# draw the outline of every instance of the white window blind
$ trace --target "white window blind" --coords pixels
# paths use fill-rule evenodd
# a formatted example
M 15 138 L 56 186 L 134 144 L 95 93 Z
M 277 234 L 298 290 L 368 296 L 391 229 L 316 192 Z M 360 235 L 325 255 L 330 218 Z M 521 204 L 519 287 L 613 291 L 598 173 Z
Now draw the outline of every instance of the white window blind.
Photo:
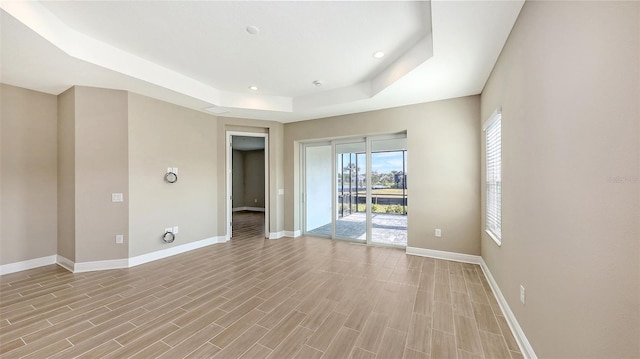
M 499 244 L 501 244 L 501 115 L 499 111 L 495 113 L 485 126 L 486 146 L 486 230 L 493 239 Z

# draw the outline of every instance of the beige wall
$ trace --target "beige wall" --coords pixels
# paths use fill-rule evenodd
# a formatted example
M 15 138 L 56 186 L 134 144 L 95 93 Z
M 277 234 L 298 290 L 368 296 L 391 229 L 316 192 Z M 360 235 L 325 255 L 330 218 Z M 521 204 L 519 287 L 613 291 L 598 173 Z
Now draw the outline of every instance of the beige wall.
M 0 185 L 1 218 L 0 223 L 0 265 L 48 256 L 56 255 L 57 219 L 57 135 L 56 122 L 57 102 L 56 96 L 46 94 L 6 85 L 0 85 L 0 111 L 1 145 L 0 170 L 2 174 L 2 181 Z
M 240 150 L 233 150 L 232 157 L 232 178 L 233 184 L 232 188 L 233 204 L 233 208 L 248 207 L 265 208 L 265 150 L 252 150 L 248 151 Z
M 128 258 L 128 247 L 126 243 L 126 236 L 128 229 L 128 213 L 129 195 L 128 191 L 127 92 L 113 90 L 75 86 L 75 189 L 76 231 L 75 235 L 77 263 L 104 260 Z M 124 202 L 112 202 L 111 193 L 124 193 Z M 115 238 L 118 233 L 125 236 L 125 244 L 115 244 Z
M 136 256 L 221 235 L 218 222 L 219 214 L 219 202 L 224 202 L 225 197 L 219 189 L 218 174 L 220 168 L 224 168 L 224 161 L 219 159 L 217 120 L 215 116 L 191 110 L 164 102 L 134 94 L 129 94 L 129 185 L 130 205 L 129 216 L 130 256 Z M 161 239 L 165 228 L 179 225 L 179 231 L 173 244 L 165 244 Z M 164 181 L 164 175 L 168 167 L 178 167 L 178 181 L 172 185 Z
M 75 218 L 75 88 L 73 87 L 58 96 L 57 129 L 57 154 L 58 158 L 57 167 L 57 254 L 69 260 L 74 261 L 76 257 L 75 240 L 76 225 Z
M 286 124 L 284 141 L 286 215 L 286 230 L 300 230 L 299 181 L 299 142 L 306 141 L 351 136 L 407 132 L 408 160 L 407 174 L 412 178 L 409 200 L 408 221 L 408 246 L 476 255 L 480 255 L 479 238 L 479 168 L 479 95 L 455 99 L 323 119 Z M 437 239 L 434 235 L 435 228 L 442 228 L 442 237 Z
M 278 195 L 278 189 L 285 189 L 284 177 L 283 150 L 283 137 L 284 125 L 277 122 L 235 118 L 219 117 L 217 138 L 218 142 L 218 164 L 217 170 L 218 186 L 218 193 L 225 194 L 227 190 L 226 161 L 226 135 L 227 131 L 241 132 L 268 133 L 269 181 L 269 203 L 268 207 L 269 219 L 269 232 L 274 233 L 282 232 L 284 228 L 284 195 Z M 225 236 L 227 227 L 227 205 L 226 196 L 221 196 L 218 201 L 218 235 Z
M 252 151 L 245 151 L 244 156 L 244 174 L 245 178 L 244 183 L 244 206 L 264 208 L 265 188 L 265 167 L 264 150 L 254 150 Z
M 538 356 L 544 358 L 640 358 L 640 269 L 638 260 L 640 232 L 640 156 L 639 107 L 640 95 L 639 2 L 526 2 L 517 22 L 482 95 L 482 121 L 486 120 L 497 106 L 502 106 L 503 169 L 502 246 L 498 246 L 484 234 L 482 240 L 482 255 Z M 519 302 L 519 284 L 526 286 L 526 305 Z

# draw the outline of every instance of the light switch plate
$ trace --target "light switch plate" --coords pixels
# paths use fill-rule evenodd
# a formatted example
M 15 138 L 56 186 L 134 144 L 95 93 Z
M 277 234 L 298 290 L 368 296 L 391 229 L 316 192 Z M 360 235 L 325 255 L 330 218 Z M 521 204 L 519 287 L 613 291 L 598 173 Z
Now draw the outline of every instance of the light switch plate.
M 174 226 L 173 229 L 173 231 L 171 231 L 175 234 L 178 234 L 179 232 L 179 228 L 178 226 Z
M 123 193 L 112 193 L 112 202 L 123 202 Z
M 278 192 L 279 195 L 284 195 L 284 189 L 279 189 Z
M 122 244 L 123 242 L 124 236 L 122 235 L 116 235 L 115 238 L 116 244 Z

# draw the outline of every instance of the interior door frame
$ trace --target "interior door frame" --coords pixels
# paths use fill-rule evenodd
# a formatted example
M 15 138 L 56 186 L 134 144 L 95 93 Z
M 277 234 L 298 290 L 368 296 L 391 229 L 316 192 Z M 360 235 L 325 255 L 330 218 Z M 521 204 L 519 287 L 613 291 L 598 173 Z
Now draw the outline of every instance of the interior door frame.
M 263 137 L 265 142 L 264 144 L 265 178 L 265 196 L 264 200 L 265 204 L 265 222 L 264 226 L 265 232 L 264 234 L 265 238 L 269 238 L 270 209 L 269 172 L 269 134 L 267 133 L 246 132 L 236 131 L 226 131 L 226 169 L 227 173 L 226 180 L 226 201 L 227 205 L 226 212 L 226 240 L 230 240 L 232 237 L 232 207 L 233 209 L 232 196 L 233 177 L 232 170 L 232 139 L 234 136 L 249 137 Z

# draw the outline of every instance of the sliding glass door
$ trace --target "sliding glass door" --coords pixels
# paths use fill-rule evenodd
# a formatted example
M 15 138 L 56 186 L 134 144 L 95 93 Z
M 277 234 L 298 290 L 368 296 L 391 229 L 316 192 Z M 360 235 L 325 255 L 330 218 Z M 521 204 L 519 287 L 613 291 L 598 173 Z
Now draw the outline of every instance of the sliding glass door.
M 304 220 L 306 232 L 315 235 L 332 237 L 332 162 L 332 147 L 331 143 L 310 145 L 304 146 L 305 180 L 304 185 L 303 200 L 305 212 Z
M 308 235 L 320 236 L 371 244 L 407 247 L 407 222 L 408 204 L 406 135 L 391 135 L 308 144 L 302 146 L 303 189 L 301 198 L 303 203 L 303 232 Z
M 390 138 L 384 139 L 371 140 L 371 160 L 372 164 L 371 179 L 372 186 L 371 197 L 372 202 L 371 231 L 371 243 L 406 246 L 407 242 L 407 206 L 408 193 L 406 167 L 407 161 L 406 138 Z
M 366 163 L 366 145 L 364 140 L 356 142 L 341 143 L 335 144 L 336 192 L 337 202 L 334 220 L 335 220 L 335 238 L 363 241 L 367 240 Z

